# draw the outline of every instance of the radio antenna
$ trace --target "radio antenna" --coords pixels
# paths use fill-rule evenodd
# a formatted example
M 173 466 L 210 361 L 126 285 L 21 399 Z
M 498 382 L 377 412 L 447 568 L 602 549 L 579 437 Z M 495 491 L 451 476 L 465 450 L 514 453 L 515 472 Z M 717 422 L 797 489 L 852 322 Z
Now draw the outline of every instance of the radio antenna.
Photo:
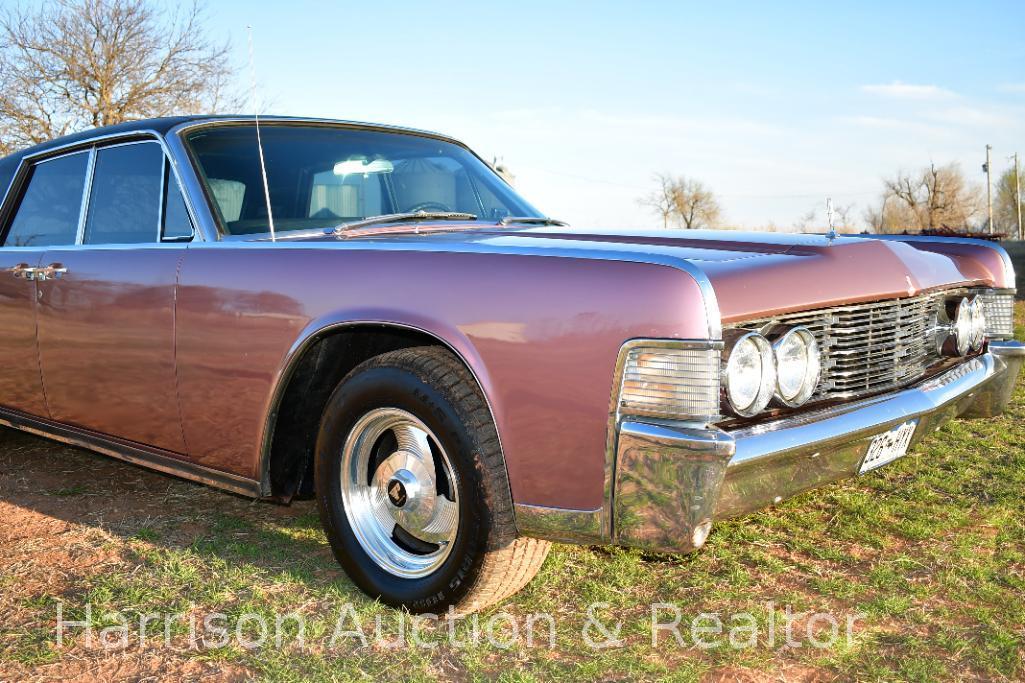
M 251 79 L 250 96 L 250 104 L 254 112 L 258 152 L 264 194 L 272 243 L 276 241 L 276 232 L 272 212 L 270 195 L 260 128 L 259 111 L 256 101 L 256 75 L 253 44 L 253 33 L 251 25 L 247 25 L 249 61 Z

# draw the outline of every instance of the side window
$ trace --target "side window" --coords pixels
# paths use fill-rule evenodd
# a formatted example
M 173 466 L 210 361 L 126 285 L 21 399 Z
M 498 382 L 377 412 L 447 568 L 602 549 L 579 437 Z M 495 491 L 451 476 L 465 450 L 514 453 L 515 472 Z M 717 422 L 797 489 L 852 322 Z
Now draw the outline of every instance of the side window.
M 162 239 L 166 241 L 190 241 L 194 235 L 194 230 L 181 191 L 168 162 L 165 162 L 164 178 L 165 178 Z
M 162 198 L 162 165 L 165 159 L 158 143 L 144 142 L 97 149 L 83 244 L 121 244 L 156 243 L 159 233 L 159 211 Z
M 34 166 L 4 243 L 5 246 L 52 246 L 73 245 L 76 240 L 89 152 L 81 152 L 40 162 Z

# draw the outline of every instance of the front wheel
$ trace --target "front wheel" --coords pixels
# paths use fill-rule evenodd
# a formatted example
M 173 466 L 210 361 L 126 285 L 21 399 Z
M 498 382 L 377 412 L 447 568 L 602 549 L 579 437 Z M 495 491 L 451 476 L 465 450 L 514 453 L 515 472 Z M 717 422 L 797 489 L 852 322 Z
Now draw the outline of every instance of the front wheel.
M 329 400 L 321 422 L 316 455 L 316 488 L 321 517 L 336 559 L 362 590 L 390 605 L 421 613 L 440 613 L 453 606 L 459 614 L 489 606 L 520 590 L 539 571 L 550 545 L 537 539 L 517 538 L 508 480 L 496 431 L 485 402 L 472 376 L 450 352 L 438 347 L 418 347 L 382 354 L 358 366 L 341 382 Z

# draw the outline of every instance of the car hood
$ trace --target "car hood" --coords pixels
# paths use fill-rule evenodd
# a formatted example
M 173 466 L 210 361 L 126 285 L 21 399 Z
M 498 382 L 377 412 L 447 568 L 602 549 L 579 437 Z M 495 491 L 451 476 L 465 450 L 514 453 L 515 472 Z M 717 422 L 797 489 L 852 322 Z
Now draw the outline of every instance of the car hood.
M 700 230 L 592 230 L 558 227 L 505 228 L 455 223 L 433 223 L 428 225 L 383 227 L 344 237 L 324 236 L 299 238 L 304 243 L 310 241 L 376 248 L 435 251 L 477 251 L 493 253 L 518 253 L 566 257 L 639 261 L 679 267 L 710 282 L 724 323 L 798 310 L 906 296 L 943 286 L 966 284 L 1000 285 L 1004 277 L 1000 258 L 976 259 L 977 253 L 937 253 L 903 241 L 862 236 L 829 237 L 822 235 Z

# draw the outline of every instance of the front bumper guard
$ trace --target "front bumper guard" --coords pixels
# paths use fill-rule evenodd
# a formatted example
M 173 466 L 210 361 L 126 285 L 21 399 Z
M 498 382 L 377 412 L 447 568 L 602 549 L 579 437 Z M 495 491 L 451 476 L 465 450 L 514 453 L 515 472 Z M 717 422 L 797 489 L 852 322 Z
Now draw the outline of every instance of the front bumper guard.
M 611 540 L 614 544 L 668 552 L 687 552 L 702 546 L 713 521 L 744 514 L 783 500 L 811 488 L 857 474 L 873 437 L 909 420 L 918 419 L 912 446 L 954 417 L 987 417 L 1000 414 L 1010 401 L 1025 354 L 1025 343 L 992 341 L 987 352 L 916 386 L 893 393 L 732 432 L 715 429 L 694 429 L 632 421 L 621 423 L 616 454 L 612 503 Z

